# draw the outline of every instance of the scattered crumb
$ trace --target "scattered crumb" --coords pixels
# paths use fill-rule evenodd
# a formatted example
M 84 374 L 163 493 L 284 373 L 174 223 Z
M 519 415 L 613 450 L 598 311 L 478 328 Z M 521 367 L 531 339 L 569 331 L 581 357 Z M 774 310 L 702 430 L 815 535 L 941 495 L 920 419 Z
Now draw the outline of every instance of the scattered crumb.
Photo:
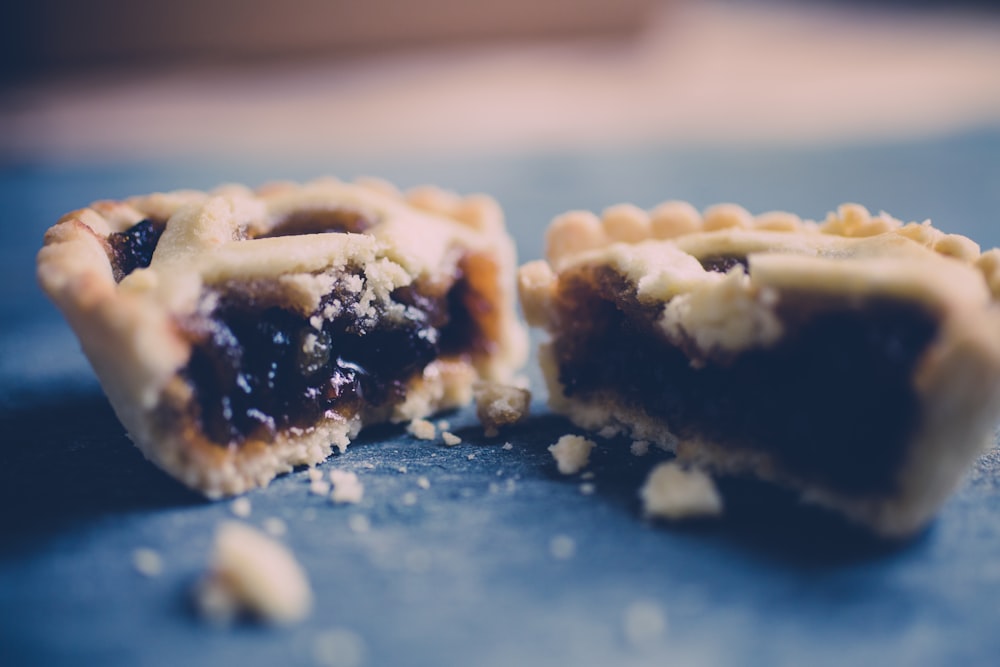
M 290 551 L 281 544 L 243 523 L 228 521 L 221 524 L 216 532 L 214 548 L 208 573 L 195 589 L 195 602 L 202 615 L 212 622 L 226 623 L 232 620 L 241 612 L 249 612 L 262 621 L 278 624 L 285 624 L 302 620 L 310 611 L 312 604 L 312 593 L 305 573 Z
M 723 507 L 722 500 L 712 479 L 702 471 L 696 469 L 686 470 L 674 462 L 660 464 L 652 470 L 640 492 L 643 501 L 645 514 L 650 517 L 660 517 L 674 520 L 689 518 L 703 518 L 721 515 Z
M 147 577 L 154 577 L 160 575 L 163 569 L 162 559 L 157 551 L 147 548 L 138 548 L 133 551 L 132 556 L 133 566 L 137 572 Z
M 307 471 L 307 475 L 310 482 L 315 482 L 319 481 L 323 478 L 323 474 L 321 470 L 317 468 L 311 468 Z
M 249 499 L 245 497 L 240 497 L 231 502 L 230 506 L 231 512 L 236 516 L 242 518 L 246 518 L 250 516 L 252 509 L 251 503 Z
M 363 639 L 353 631 L 341 628 L 335 628 L 321 633 L 315 638 L 313 648 L 313 658 L 320 667 L 360 667 L 364 662 L 366 648 Z
M 600 437 L 607 439 L 613 438 L 617 436 L 621 431 L 620 427 L 611 425 L 607 425 L 600 429 L 597 433 Z
M 330 483 L 324 480 L 312 481 L 310 485 L 310 491 L 312 494 L 324 496 L 330 492 Z
M 361 464 L 361 468 L 362 467 L 366 469 L 375 469 L 376 466 L 373 463 L 369 462 L 365 462 Z
M 397 471 L 401 474 L 407 474 L 408 472 L 408 468 L 406 465 L 402 465 L 397 467 Z
M 425 419 L 414 419 L 408 424 L 407 431 L 416 438 L 422 440 L 434 440 L 436 437 L 436 429 L 433 423 Z
M 405 492 L 402 497 L 402 503 L 407 506 L 412 506 L 418 503 L 418 498 L 416 493 L 412 492 Z
M 580 478 L 583 480 L 590 480 L 595 478 L 595 473 L 591 471 L 588 471 L 581 474 Z
M 626 640 L 634 647 L 648 646 L 661 638 L 667 629 L 667 621 L 665 613 L 661 606 L 655 602 L 647 600 L 640 600 L 632 603 L 626 608 L 623 617 L 623 627 Z
M 474 390 L 477 416 L 484 429 L 486 437 L 494 437 L 498 435 L 501 427 L 518 423 L 527 418 L 530 408 L 531 392 L 526 389 L 494 382 L 480 382 L 475 385 Z
M 583 482 L 585 483 L 580 484 L 579 488 L 581 495 L 590 495 L 594 494 L 596 490 L 596 486 L 592 483 L 588 482 Z
M 591 450 L 597 445 L 592 441 L 577 435 L 563 435 L 556 443 L 548 448 L 557 464 L 559 472 L 565 475 L 575 474 L 588 465 Z
M 283 536 L 287 531 L 286 523 L 282 519 L 275 517 L 271 517 L 264 520 L 263 527 L 266 532 L 272 536 L 277 537 Z
M 447 446 L 455 446 L 461 443 L 462 439 L 458 436 L 450 432 L 446 431 L 442 433 L 443 442 Z
M 569 536 L 560 534 L 553 537 L 550 542 L 550 553 L 552 557 L 561 560 L 566 560 L 572 558 L 575 554 L 576 546 L 574 540 Z
M 498 469 L 495 474 L 499 477 L 503 475 L 504 473 L 503 469 Z
M 436 421 L 437 428 L 443 431 L 449 430 L 451 426 L 449 421 L 444 419 Z
M 649 450 L 650 442 L 643 440 L 636 440 L 631 443 L 630 450 L 631 454 L 637 457 L 645 456 Z
M 513 449 L 513 447 L 512 443 L 508 442 L 506 442 L 502 447 L 503 450 L 505 450 L 509 451 Z
M 333 485 L 333 490 L 329 497 L 331 501 L 338 504 L 346 503 L 355 504 L 360 503 L 363 498 L 364 490 L 364 485 L 359 479 L 355 472 L 341 470 L 335 469 L 330 471 L 329 477 Z
M 471 453 L 466 456 L 467 460 L 471 461 L 476 459 L 476 455 L 475 453 Z
M 370 521 L 367 516 L 358 514 L 349 516 L 348 523 L 351 530 L 356 533 L 365 533 L 369 531 L 371 526 Z
M 427 477 L 422 476 L 417 479 L 417 485 L 422 489 L 429 489 L 431 485 Z

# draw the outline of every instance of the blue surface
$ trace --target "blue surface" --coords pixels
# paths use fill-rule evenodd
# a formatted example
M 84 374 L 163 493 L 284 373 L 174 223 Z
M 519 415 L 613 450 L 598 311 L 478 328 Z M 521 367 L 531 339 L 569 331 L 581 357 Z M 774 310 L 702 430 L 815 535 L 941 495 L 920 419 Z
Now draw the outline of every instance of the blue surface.
M 723 484 L 729 511 L 724 521 L 680 528 L 648 524 L 640 518 L 636 488 L 661 455 L 633 458 L 624 443 L 604 440 L 592 459 L 597 493 L 582 496 L 577 478 L 559 476 L 545 447 L 569 427 L 538 404 L 531 422 L 509 433 L 511 452 L 483 440 L 468 410 L 447 416 L 466 441 L 455 449 L 413 440 L 396 427 L 373 430 L 324 466 L 357 470 L 367 489 L 359 507 L 335 507 L 309 493 L 303 471 L 252 494 L 252 523 L 279 516 L 289 525 L 286 538 L 312 579 L 318 607 L 306 623 L 285 630 L 240 625 L 224 631 L 202 625 L 191 613 L 186 593 L 204 567 L 215 525 L 231 516 L 227 503 L 207 503 L 148 465 L 123 434 L 67 327 L 34 285 L 33 258 L 45 228 L 62 213 L 100 198 L 178 187 L 208 187 L 221 181 L 374 173 L 407 185 L 433 181 L 463 191 L 491 191 L 504 205 L 523 260 L 540 256 L 542 229 L 552 215 L 569 208 L 597 208 L 627 200 L 647 207 L 667 198 L 686 198 L 701 206 L 723 200 L 739 201 L 755 212 L 779 207 L 816 218 L 846 199 L 972 236 L 986 246 L 1000 245 L 1000 132 L 986 132 L 911 144 L 792 150 L 670 148 L 455 161 L 284 165 L 129 165 L 65 167 L 14 165 L 0 168 L 0 202 L 6 218 L 0 230 L 0 526 L 0 664 L 213 665 L 316 664 L 316 640 L 332 628 L 349 630 L 363 641 L 365 665 L 685 665 L 998 664 L 1000 660 L 1000 453 L 987 454 L 928 531 L 905 544 L 879 544 L 834 518 L 754 483 L 729 480 Z M 628 642 L 623 629 L 624 610 L 641 599 L 661 606 L 669 627 L 659 640 L 638 647 Z M 164 558 L 164 574 L 147 580 L 132 569 L 131 553 L 140 546 L 156 549 Z M 573 538 L 577 553 L 568 560 L 553 559 L 548 545 L 556 534 Z M 369 533 L 352 532 L 347 522 L 360 513 L 372 522 Z M 430 489 L 418 488 L 417 477 L 427 476 Z

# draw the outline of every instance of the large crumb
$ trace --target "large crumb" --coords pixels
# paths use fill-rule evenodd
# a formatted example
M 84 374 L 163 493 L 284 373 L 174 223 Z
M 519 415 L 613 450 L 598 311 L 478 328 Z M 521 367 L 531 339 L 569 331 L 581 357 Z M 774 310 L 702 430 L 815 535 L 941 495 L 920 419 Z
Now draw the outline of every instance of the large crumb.
M 331 501 L 338 504 L 346 503 L 355 504 L 360 503 L 363 497 L 364 490 L 364 486 L 354 472 L 339 470 L 331 470 L 329 474 L 330 479 L 333 484 L 333 490 L 329 497 Z
M 217 531 L 209 572 L 196 589 L 195 601 L 201 614 L 210 621 L 226 623 L 241 613 L 246 611 L 265 623 L 286 624 L 301 620 L 308 615 L 312 605 L 312 592 L 305 573 L 290 551 L 278 542 L 243 523 L 228 521 L 220 525 Z
M 556 444 L 549 446 L 548 450 L 551 452 L 557 464 L 559 472 L 565 475 L 569 475 L 577 473 L 588 465 L 591 450 L 597 445 L 592 441 L 580 436 L 567 434 L 560 437 Z
M 721 515 L 723 507 L 722 500 L 712 479 L 702 471 L 696 469 L 686 470 L 677 464 L 672 462 L 660 464 L 653 469 L 639 493 L 644 503 L 645 514 L 650 517 L 656 517 L 674 520 L 689 518 L 704 518 Z
M 443 441 L 446 446 L 455 446 L 461 444 L 462 440 L 459 436 L 447 431 L 442 433 Z
M 417 439 L 426 440 L 434 440 L 436 437 L 436 429 L 433 423 L 425 419 L 414 419 L 408 424 L 407 431 Z
M 523 388 L 492 382 L 481 382 L 476 384 L 474 388 L 477 416 L 484 429 L 486 437 L 494 437 L 498 435 L 500 428 L 523 421 L 529 414 L 531 395 L 530 391 Z

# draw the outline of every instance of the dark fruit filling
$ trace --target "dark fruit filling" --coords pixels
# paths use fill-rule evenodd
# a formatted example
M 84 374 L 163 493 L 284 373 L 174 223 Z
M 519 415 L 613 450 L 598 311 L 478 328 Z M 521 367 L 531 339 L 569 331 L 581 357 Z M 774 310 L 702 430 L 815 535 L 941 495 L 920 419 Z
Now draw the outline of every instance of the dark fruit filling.
M 561 380 L 568 396 L 589 397 L 611 389 L 629 405 L 663 421 L 681 438 L 700 437 L 770 454 L 782 468 L 812 482 L 847 493 L 880 493 L 893 490 L 907 443 L 918 423 L 920 404 L 911 383 L 916 361 L 936 335 L 936 320 L 921 306 L 876 298 L 860 303 L 835 302 L 803 294 L 781 293 L 778 310 L 787 335 L 771 347 L 746 351 L 726 365 L 710 361 L 704 367 L 693 368 L 687 356 L 657 333 L 654 323 L 657 313 L 639 304 L 622 279 L 606 268 L 572 277 L 561 289 L 561 306 L 566 323 L 557 349 Z
M 164 224 L 147 219 L 137 223 L 124 232 L 113 233 L 109 235 L 107 239 L 112 255 L 112 265 L 116 281 L 120 281 L 127 275 L 139 268 L 145 268 L 149 266 L 154 251 L 164 228 Z
M 293 212 L 274 226 L 272 230 L 259 236 L 260 238 L 328 233 L 363 233 L 375 224 L 374 220 L 360 211 L 347 208 L 303 210 Z
M 475 320 L 453 314 L 453 294 L 462 292 L 466 281 L 462 277 L 446 295 L 430 296 L 413 287 L 400 288 L 391 295 L 394 301 L 405 306 L 401 318 L 379 318 L 372 326 L 361 326 L 351 309 L 358 295 L 340 289 L 327 296 L 317 313 L 338 299 L 342 305 L 337 315 L 323 321 L 320 331 L 312 327 L 308 317 L 277 307 L 261 308 L 246 298 L 224 297 L 209 318 L 187 325 L 196 344 L 185 373 L 196 392 L 200 423 L 209 439 L 222 445 L 239 444 L 249 437 L 269 441 L 278 431 L 292 427 L 309 427 L 320 421 L 328 410 L 335 409 L 342 414 L 354 414 L 366 406 L 387 405 L 402 398 L 405 383 L 422 371 L 425 366 L 438 357 L 460 355 L 474 350 L 481 333 Z
M 748 265 L 746 257 L 722 255 L 714 255 L 699 259 L 700 263 L 705 270 L 721 273 L 727 273 L 729 270 L 738 265 L 743 267 L 746 272 L 748 269 Z

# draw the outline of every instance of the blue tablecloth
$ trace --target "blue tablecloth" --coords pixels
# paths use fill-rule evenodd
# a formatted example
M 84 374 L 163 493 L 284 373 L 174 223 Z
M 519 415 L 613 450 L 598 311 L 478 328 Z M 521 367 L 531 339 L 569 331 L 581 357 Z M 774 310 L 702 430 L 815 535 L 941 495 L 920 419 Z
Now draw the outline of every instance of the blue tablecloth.
M 636 490 L 660 454 L 634 458 L 624 442 L 603 441 L 593 457 L 595 494 L 581 494 L 580 479 L 560 476 L 545 448 L 570 427 L 546 412 L 539 396 L 531 422 L 508 433 L 513 450 L 486 443 L 469 410 L 446 415 L 464 442 L 454 449 L 411 439 L 399 428 L 376 428 L 326 464 L 358 471 L 367 492 L 357 507 L 335 507 L 308 492 L 305 472 L 294 473 L 249 496 L 255 526 L 274 516 L 288 524 L 285 539 L 310 575 L 317 603 L 308 621 L 286 630 L 240 624 L 225 630 L 204 625 L 190 612 L 189 589 L 205 567 L 214 528 L 231 515 L 229 504 L 205 502 L 145 462 L 118 424 L 68 328 L 35 285 L 32 265 L 43 231 L 64 212 L 98 199 L 180 187 L 209 187 L 220 182 L 376 174 L 406 186 L 432 181 L 458 190 L 491 192 L 503 204 L 523 260 L 541 256 L 542 230 L 553 215 L 570 208 L 598 209 L 625 200 L 649 207 L 666 198 L 687 198 L 699 206 L 734 200 L 756 212 L 780 208 L 816 218 L 847 200 L 972 236 L 986 246 L 1000 245 L 1000 132 L 984 132 L 916 143 L 771 150 L 656 146 L 647 149 L 467 159 L 313 163 L 50 165 L 0 165 L 0 453 L 0 664 L 188 665 L 355 664 L 374 665 L 687 665 L 1000 664 L 1000 453 L 985 455 L 927 532 L 904 544 L 885 545 L 782 493 L 747 481 L 725 481 L 728 516 L 719 522 L 682 527 L 651 525 L 641 518 Z M 630 641 L 625 619 L 638 602 L 661 612 L 667 628 L 646 642 Z M 132 552 L 141 546 L 159 551 L 165 568 L 159 577 L 143 578 L 132 566 Z M 550 547 L 556 536 L 567 536 L 576 547 L 570 558 L 555 558 Z M 366 517 L 371 529 L 358 532 L 358 515 Z

